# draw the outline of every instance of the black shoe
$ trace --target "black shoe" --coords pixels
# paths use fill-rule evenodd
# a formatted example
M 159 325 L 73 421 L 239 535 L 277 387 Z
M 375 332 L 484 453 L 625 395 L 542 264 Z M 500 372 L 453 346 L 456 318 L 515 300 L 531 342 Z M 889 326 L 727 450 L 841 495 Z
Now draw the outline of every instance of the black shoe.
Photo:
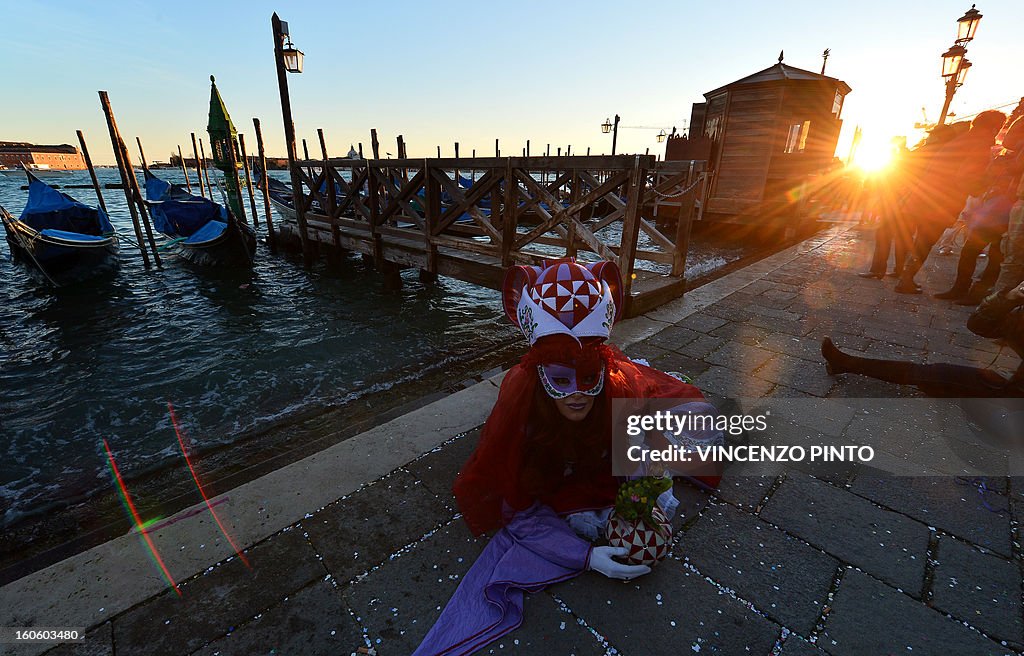
M 991 289 L 983 287 L 975 283 L 970 289 L 970 291 L 965 294 L 953 303 L 964 306 L 974 306 L 979 305 L 984 298 L 990 293 Z
M 915 284 L 909 285 L 905 285 L 901 282 L 895 286 L 894 290 L 896 293 L 907 294 L 921 294 L 923 290 L 919 285 Z
M 937 299 L 948 300 L 956 300 L 966 298 L 968 295 L 968 290 L 962 287 L 954 286 L 954 287 L 944 292 L 934 294 L 933 297 Z
M 857 274 L 859 277 L 869 279 L 876 279 L 881 280 L 884 274 L 871 271 L 866 272 L 861 272 Z
M 826 361 L 826 370 L 829 375 L 836 375 L 847 372 L 840 364 L 844 354 L 836 347 L 829 337 L 825 336 L 822 341 L 821 348 L 822 354 Z

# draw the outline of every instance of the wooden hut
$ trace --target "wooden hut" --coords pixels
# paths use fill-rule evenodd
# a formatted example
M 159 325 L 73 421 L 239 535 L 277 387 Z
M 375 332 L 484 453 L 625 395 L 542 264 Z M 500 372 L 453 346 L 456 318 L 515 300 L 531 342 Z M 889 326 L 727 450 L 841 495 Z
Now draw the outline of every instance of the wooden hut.
M 726 218 L 746 222 L 793 215 L 794 203 L 806 183 L 831 167 L 842 121 L 840 117 L 844 99 L 852 89 L 842 80 L 783 64 L 781 56 L 777 64 L 704 94 L 706 102 L 693 104 L 690 137 L 670 140 L 665 159 L 708 159 L 712 177 L 704 211 L 710 218 Z

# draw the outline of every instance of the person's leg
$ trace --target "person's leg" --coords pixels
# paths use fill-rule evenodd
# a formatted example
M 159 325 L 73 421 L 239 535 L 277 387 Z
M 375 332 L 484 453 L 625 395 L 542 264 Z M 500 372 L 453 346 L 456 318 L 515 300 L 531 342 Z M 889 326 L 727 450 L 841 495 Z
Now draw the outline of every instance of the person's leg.
M 875 232 L 873 254 L 869 270 L 860 274 L 861 277 L 876 278 L 882 278 L 885 274 L 889 256 L 893 240 L 893 233 L 891 222 L 887 219 L 883 219 L 879 225 Z
M 899 282 L 896 287 L 896 291 L 900 293 L 921 293 L 920 287 L 916 284 L 914 277 L 923 266 L 932 249 L 944 230 L 944 226 L 927 221 L 922 221 L 918 223 L 911 255 L 904 267 Z
M 944 299 L 958 299 L 966 297 L 971 284 L 972 277 L 977 263 L 978 256 L 988 242 L 978 231 L 968 228 L 966 233 L 965 242 L 959 257 L 955 279 L 951 288 L 947 291 L 935 294 L 935 298 Z
M 884 360 L 850 355 L 839 350 L 829 338 L 824 337 L 821 348 L 829 374 L 854 373 L 897 384 L 915 386 L 929 396 L 947 398 L 984 398 L 1001 395 L 1008 382 L 1006 378 L 991 370 L 944 363 L 924 364 L 895 360 Z
M 1004 233 L 999 233 L 990 236 L 992 240 L 989 249 L 989 257 L 985 268 L 979 280 L 976 284 L 980 287 L 979 293 L 983 291 L 985 296 L 993 287 L 998 278 L 1001 266 L 1003 262 L 1002 240 Z

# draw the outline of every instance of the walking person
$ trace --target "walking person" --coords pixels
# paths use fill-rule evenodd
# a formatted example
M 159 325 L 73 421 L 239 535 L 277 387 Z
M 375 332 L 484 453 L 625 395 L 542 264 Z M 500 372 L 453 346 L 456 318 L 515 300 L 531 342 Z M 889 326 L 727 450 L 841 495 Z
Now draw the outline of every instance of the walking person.
M 914 279 L 942 234 L 954 221 L 966 203 L 966 198 L 984 188 L 985 172 L 991 159 L 991 149 L 1005 120 L 1005 113 L 989 110 L 979 114 L 970 125 L 968 133 L 956 136 L 961 129 L 956 126 L 936 126 L 922 149 L 904 206 L 906 213 L 914 222 L 915 234 L 910 256 L 901 273 L 900 279 L 895 289 L 898 293 L 919 294 L 922 290 Z

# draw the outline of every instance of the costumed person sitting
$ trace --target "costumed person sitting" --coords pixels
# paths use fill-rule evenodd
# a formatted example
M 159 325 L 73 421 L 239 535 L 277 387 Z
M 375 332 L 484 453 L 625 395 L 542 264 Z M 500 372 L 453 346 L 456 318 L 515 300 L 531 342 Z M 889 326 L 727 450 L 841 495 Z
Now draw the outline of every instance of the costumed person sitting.
M 613 262 L 581 265 L 569 258 L 544 261 L 541 267 L 517 266 L 508 271 L 502 288 L 505 313 L 520 328 L 532 348 L 505 376 L 495 405 L 483 429 L 478 447 L 457 476 L 453 490 L 467 525 L 474 535 L 496 531 L 415 653 L 419 654 L 471 654 L 521 625 L 524 595 L 593 569 L 611 578 L 628 580 L 651 571 L 648 566 L 617 562 L 629 549 L 591 544 L 602 535 L 622 480 L 612 474 L 613 427 L 612 399 L 623 399 L 630 412 L 641 412 L 661 403 L 682 413 L 707 414 L 715 412 L 695 386 L 631 360 L 617 349 L 604 343 L 622 308 L 621 273 Z M 706 429 L 697 433 L 657 437 L 683 443 L 721 444 L 722 432 Z M 678 503 L 668 490 L 659 497 L 660 505 L 670 514 Z M 703 472 L 697 483 L 717 487 L 718 476 Z

